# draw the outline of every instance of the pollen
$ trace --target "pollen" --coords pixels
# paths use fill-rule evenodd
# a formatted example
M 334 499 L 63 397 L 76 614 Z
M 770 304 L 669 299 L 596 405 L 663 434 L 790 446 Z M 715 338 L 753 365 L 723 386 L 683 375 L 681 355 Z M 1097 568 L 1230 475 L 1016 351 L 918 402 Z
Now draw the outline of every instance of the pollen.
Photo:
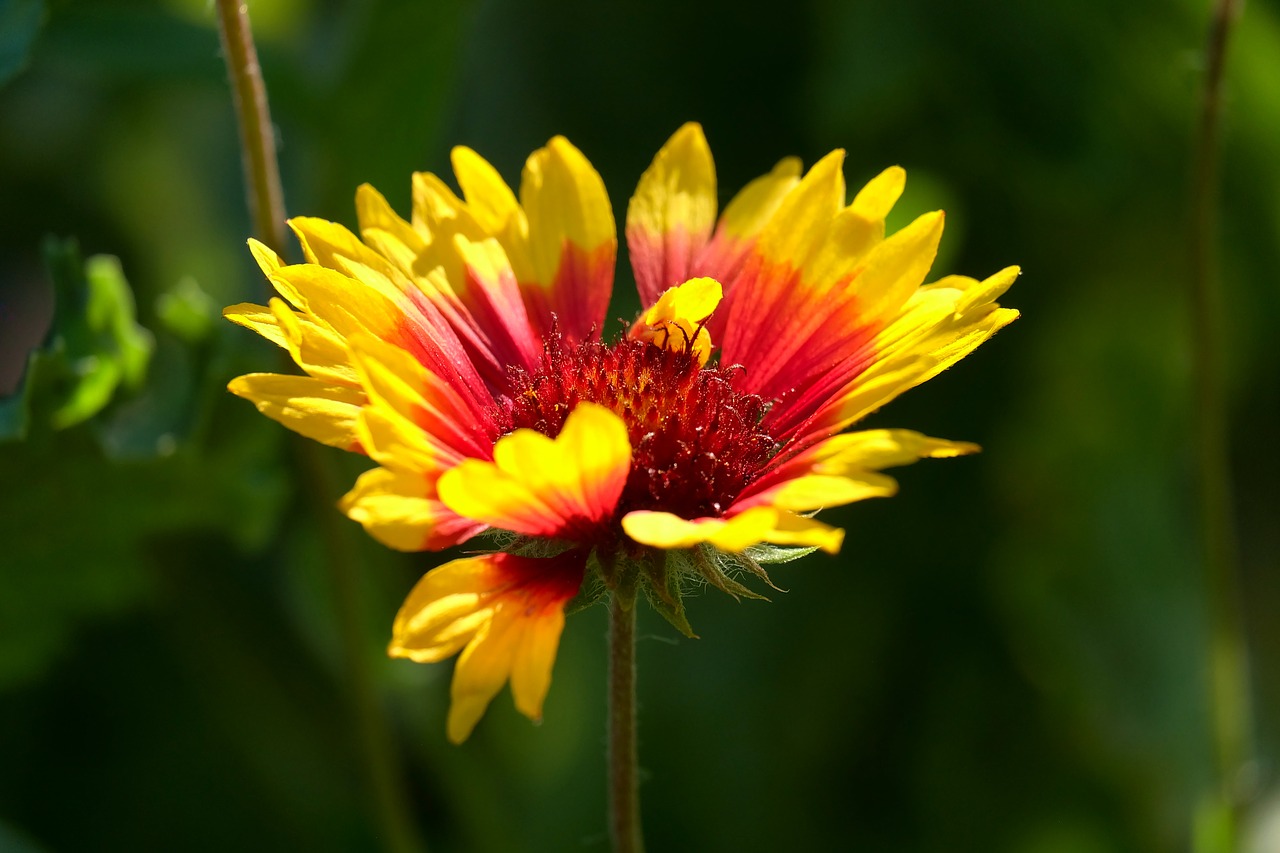
M 632 466 L 615 518 L 635 510 L 663 510 L 690 519 L 721 514 L 777 453 L 781 445 L 761 424 L 768 407 L 764 398 L 735 390 L 732 381 L 735 368 L 701 367 L 696 356 L 684 351 L 671 351 L 640 340 L 624 339 L 610 345 L 597 341 L 569 342 L 556 332 L 549 337 L 540 369 L 534 372 L 516 368 L 509 373 L 510 395 L 499 398 L 492 418 L 502 434 L 527 427 L 556 438 L 569 414 L 579 402 L 592 402 L 613 410 L 625 422 L 632 447 Z

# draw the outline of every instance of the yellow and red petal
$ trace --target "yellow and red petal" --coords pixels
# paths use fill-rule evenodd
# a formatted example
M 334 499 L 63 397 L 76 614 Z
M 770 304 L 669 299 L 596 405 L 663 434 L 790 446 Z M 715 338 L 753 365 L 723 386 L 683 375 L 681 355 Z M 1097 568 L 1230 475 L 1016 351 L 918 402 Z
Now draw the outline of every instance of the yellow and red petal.
M 731 363 L 752 364 L 754 359 L 766 356 L 779 342 L 787 344 L 788 324 L 810 319 L 811 311 L 802 316 L 785 313 L 790 308 L 813 300 L 812 290 L 802 278 L 802 269 L 827 239 L 833 220 L 844 204 L 845 185 L 842 173 L 843 152 L 835 151 L 823 158 L 782 199 L 728 288 L 725 309 L 713 333 L 723 326 L 721 345 L 724 358 Z
M 632 338 L 649 342 L 661 348 L 676 352 L 691 351 L 702 365 L 706 364 L 713 347 L 709 332 L 703 326 L 720 303 L 722 296 L 721 284 L 710 278 L 697 278 L 668 289 L 635 323 L 630 333 Z
M 786 460 L 746 489 L 730 509 L 731 514 L 756 506 L 767 505 L 797 512 L 807 512 L 875 497 L 891 496 L 897 492 L 897 482 L 877 472 L 885 468 L 903 466 L 925 458 L 948 458 L 977 452 L 979 448 L 974 444 L 934 438 L 909 430 L 879 429 L 839 435 L 829 438 Z
M 570 340 L 583 340 L 600 334 L 611 293 L 617 244 L 616 227 L 603 181 L 580 151 L 562 137 L 556 137 L 528 158 L 522 177 L 520 199 L 527 221 L 528 278 L 519 280 L 531 319 L 543 337 L 555 326 Z
M 712 157 L 700 125 L 690 122 L 681 127 L 663 146 L 641 178 L 628 207 L 626 223 L 626 239 L 642 305 L 652 305 L 664 291 L 694 277 L 694 264 L 711 235 L 717 212 L 716 177 Z
M 581 403 L 571 412 L 555 440 L 530 429 L 519 429 L 499 440 L 493 448 L 493 463 L 469 458 L 441 476 L 438 491 L 445 504 L 461 515 L 500 529 L 528 535 L 581 540 L 597 533 L 599 525 L 612 517 L 630 470 L 631 447 L 624 421 L 607 408 L 591 403 Z
M 906 391 L 944 371 L 1019 316 L 1017 310 L 1001 308 L 995 301 L 1020 273 L 1017 267 L 1009 267 L 981 282 L 957 275 L 918 289 L 899 313 L 868 345 L 875 359 L 840 387 L 830 389 L 808 401 L 796 404 L 773 424 L 778 435 L 786 437 L 824 436 L 838 432 Z
M 666 549 L 689 548 L 702 543 L 736 553 L 758 544 L 818 547 L 831 553 L 839 551 L 844 532 L 800 514 L 874 497 L 894 495 L 897 482 L 877 472 L 884 468 L 908 464 L 919 459 L 956 456 L 977 451 L 976 445 L 936 439 L 906 430 L 874 430 L 833 437 L 790 459 L 748 488 L 721 518 L 685 519 L 667 512 L 640 511 L 627 514 L 621 522 L 628 537 L 643 544 Z
M 351 519 L 361 524 L 371 536 L 388 547 L 402 551 L 441 550 L 461 543 L 485 529 L 485 525 L 459 516 L 443 504 L 434 493 L 434 487 L 430 478 L 420 473 L 379 467 L 366 472 L 359 477 L 355 485 L 342 499 L 339 506 Z
M 493 398 L 450 325 L 433 306 L 398 291 L 385 276 L 372 275 L 361 280 L 312 263 L 282 267 L 270 277 L 278 292 L 305 315 L 345 340 L 361 336 L 375 337 L 406 350 L 475 405 L 483 407 Z
M 671 513 L 656 511 L 635 511 L 623 516 L 622 525 L 627 535 L 636 542 L 663 549 L 686 549 L 704 543 L 728 552 L 740 553 L 753 546 L 766 543 L 787 546 L 816 547 L 833 554 L 838 552 L 843 541 L 844 531 L 775 506 L 755 506 L 729 517 L 685 519 Z
M 488 384 L 480 383 L 477 388 L 492 388 L 504 374 L 504 367 L 490 343 L 485 329 L 471 315 L 453 283 L 445 276 L 416 275 L 415 271 L 402 269 L 385 256 L 367 246 L 343 226 L 320 219 L 300 217 L 289 220 L 310 262 L 342 273 L 363 284 L 366 289 L 384 297 L 400 315 L 401 322 L 397 326 L 398 339 L 383 334 L 378 336 L 418 350 L 417 354 L 429 365 L 440 366 L 441 362 L 462 361 L 468 373 L 479 377 L 487 369 Z
M 892 171 L 873 182 L 885 184 L 868 199 L 830 215 L 825 222 L 813 221 L 815 241 L 769 241 L 763 237 L 760 252 L 749 258 L 728 306 L 729 320 L 722 346 L 725 360 L 750 365 L 740 382 L 741 389 L 781 402 L 770 415 L 773 420 L 803 420 L 813 409 L 799 414 L 793 409 L 802 398 L 810 401 L 822 395 L 809 388 L 816 383 L 824 390 L 837 390 L 878 355 L 868 344 L 924 280 L 942 233 L 942 214 L 927 214 L 885 241 L 880 239 L 884 221 L 865 216 L 879 214 L 894 195 Z M 811 207 L 825 209 L 831 197 L 813 191 Z M 790 197 L 802 198 L 803 183 Z M 828 188 L 836 182 L 828 178 L 819 184 Z M 790 258 L 778 253 L 792 251 Z
M 285 347 L 295 362 L 311 376 L 333 383 L 355 386 L 359 384 L 346 344 L 337 334 L 289 308 L 285 302 L 278 298 L 271 298 L 270 310 L 278 326 Z
M 799 182 L 802 169 L 799 158 L 789 157 L 779 162 L 771 172 L 748 183 L 728 204 L 720 218 L 713 236 L 700 252 L 693 269 L 694 274 L 709 276 L 722 282 L 727 292 L 735 286 L 744 260 L 756 244 L 758 236 L 772 218 L 783 201 Z M 713 321 L 714 332 L 719 335 L 723 321 Z
M 508 366 L 530 367 L 536 363 L 541 343 L 530 324 L 516 277 L 502 244 L 476 216 L 484 210 L 458 200 L 429 174 L 421 179 L 425 194 L 437 200 L 420 212 L 418 229 L 398 217 L 375 190 L 365 185 L 358 194 L 362 237 L 369 246 L 394 263 L 449 322 L 490 387 L 504 390 Z
M 919 287 L 935 255 L 942 228 L 942 214 L 926 214 L 890 238 L 879 242 L 864 256 L 855 255 L 853 246 L 843 247 L 836 232 L 805 275 L 815 276 L 806 283 L 793 286 L 778 310 L 795 319 L 779 326 L 780 339 L 765 357 L 748 360 L 754 369 L 743 376 L 742 389 L 779 401 L 770 414 L 770 426 L 781 433 L 787 425 L 804 421 L 828 398 L 883 356 L 875 337 L 902 309 L 902 305 Z M 848 208 L 835 219 L 835 224 L 859 220 Z M 747 356 L 737 353 L 738 361 Z
M 344 385 L 336 385 L 313 377 L 255 373 L 234 378 L 227 386 L 231 392 L 254 403 L 260 412 L 298 433 L 327 445 L 353 451 L 361 449 L 357 434 L 357 423 L 361 409 L 368 401 L 362 390 Z
M 442 271 L 455 286 L 460 300 L 483 342 L 485 355 L 491 354 L 502 371 L 501 378 L 495 385 L 504 387 L 507 367 L 533 368 L 541 354 L 541 339 L 530 321 L 523 296 L 511 263 L 500 242 L 495 238 L 473 239 L 463 234 L 455 234 L 447 245 L 441 245 L 439 255 Z
M 447 456 L 491 459 L 494 436 L 486 410 L 475 405 L 473 401 L 457 393 L 454 388 L 403 350 L 370 337 L 361 336 L 352 339 L 352 356 L 362 383 L 374 404 L 381 409 L 398 414 L 424 435 L 430 445 L 441 447 Z
M 465 741 L 495 695 L 509 679 L 517 709 L 534 721 L 540 719 L 564 622 L 564 607 L 580 588 L 585 566 L 585 553 L 572 551 L 549 559 L 535 559 L 506 554 L 491 554 L 452 561 L 427 573 L 410 594 L 395 619 L 389 654 L 421 662 L 438 662 L 462 650 L 454 671 L 447 728 L 450 740 L 457 744 Z

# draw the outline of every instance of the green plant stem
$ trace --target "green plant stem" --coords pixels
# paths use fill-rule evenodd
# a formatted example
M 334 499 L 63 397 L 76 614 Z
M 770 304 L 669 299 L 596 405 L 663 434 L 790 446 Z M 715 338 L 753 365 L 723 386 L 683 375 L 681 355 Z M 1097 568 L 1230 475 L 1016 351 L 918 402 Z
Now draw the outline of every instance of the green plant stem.
M 246 193 L 257 237 L 279 254 L 285 254 L 285 219 L 283 197 L 273 131 L 265 87 L 249 22 L 247 4 L 238 0 L 218 0 L 219 28 L 224 57 L 228 70 L 238 122 L 246 184 Z
M 611 599 L 609 609 L 608 741 L 610 833 L 615 853 L 642 853 L 643 846 L 638 785 L 638 757 L 636 727 L 635 670 L 635 625 L 636 615 L 634 601 L 624 602 L 616 592 Z
M 1206 68 L 1196 144 L 1192 190 L 1191 274 L 1192 338 L 1196 408 L 1196 428 L 1202 544 L 1210 631 L 1208 656 L 1212 735 L 1219 797 L 1227 813 L 1238 812 L 1243 793 L 1237 789 L 1240 772 L 1251 753 L 1252 728 L 1246 636 L 1244 630 L 1229 467 L 1227 402 L 1223 382 L 1222 328 L 1223 313 L 1216 254 L 1219 144 L 1224 70 L 1230 32 L 1239 12 L 1238 0 L 1215 0 L 1206 53 Z
M 413 853 L 426 849 L 409 815 L 402 779 L 391 737 L 380 708 L 374 677 L 368 664 L 361 621 L 357 547 L 351 528 L 330 518 L 339 488 L 332 464 L 319 446 L 307 441 L 300 445 L 298 462 L 315 517 L 319 518 L 332 580 L 347 672 L 349 695 L 358 732 L 359 749 L 376 818 L 384 846 L 395 853 Z M 237 0 L 218 0 L 219 28 L 238 121 L 246 179 L 246 196 L 254 221 L 255 235 L 279 254 L 285 255 L 283 195 L 267 98 L 250 26 L 247 5 Z
M 332 580 L 350 699 L 372 802 L 384 847 L 394 853 L 421 853 L 425 847 L 409 815 L 407 798 L 401 783 L 402 773 L 380 705 L 373 673 L 369 665 L 361 616 L 361 590 L 356 572 L 359 561 L 353 527 L 333 519 L 320 522 L 327 560 Z M 332 513 L 334 500 L 341 490 L 333 463 L 325 454 L 326 448 L 309 441 L 299 441 L 298 448 L 309 494 L 314 496 L 313 513 Z

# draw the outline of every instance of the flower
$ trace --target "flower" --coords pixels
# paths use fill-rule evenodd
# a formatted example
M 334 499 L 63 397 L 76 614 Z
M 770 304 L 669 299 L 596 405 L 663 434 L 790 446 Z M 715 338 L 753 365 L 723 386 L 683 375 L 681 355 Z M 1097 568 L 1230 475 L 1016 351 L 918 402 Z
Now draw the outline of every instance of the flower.
M 367 184 L 356 192 L 360 236 L 320 218 L 291 219 L 308 262 L 290 266 L 257 241 L 250 248 L 281 298 L 229 307 L 225 316 L 286 348 L 305 375 L 250 374 L 231 381 L 230 389 L 294 431 L 329 445 L 367 454 L 376 463 L 341 501 L 342 509 L 381 542 L 403 551 L 440 550 L 495 531 L 506 547 L 454 560 L 426 573 L 396 616 L 389 654 L 427 663 L 457 655 L 447 729 L 452 741 L 463 741 L 506 681 L 521 713 L 539 720 L 568 604 L 610 591 L 627 602 L 639 589 L 680 629 L 691 634 L 680 600 L 683 579 L 693 572 L 734 595 L 754 595 L 725 569 L 742 568 L 768 580 L 760 564 L 816 549 L 837 552 L 844 533 L 811 517 L 816 510 L 895 492 L 886 467 L 972 452 L 977 447 L 896 429 L 841 433 L 866 414 L 957 362 L 1018 314 L 995 303 L 1019 273 L 1013 266 L 981 281 L 954 275 L 924 286 L 943 230 L 943 213 L 929 213 L 888 237 L 884 219 L 904 188 L 905 173 L 895 166 L 878 175 L 847 204 L 840 151 L 830 153 L 801 176 L 800 163 L 790 157 L 740 191 L 718 217 L 714 164 L 702 130 L 692 122 L 673 134 L 643 175 L 627 211 L 625 233 L 644 313 L 614 341 L 602 337 L 614 272 L 618 235 L 603 182 L 580 151 L 558 136 L 527 159 L 518 198 L 489 163 L 468 148 L 454 148 L 452 162 L 462 198 L 434 174 L 414 174 L 412 222 L 406 222 Z

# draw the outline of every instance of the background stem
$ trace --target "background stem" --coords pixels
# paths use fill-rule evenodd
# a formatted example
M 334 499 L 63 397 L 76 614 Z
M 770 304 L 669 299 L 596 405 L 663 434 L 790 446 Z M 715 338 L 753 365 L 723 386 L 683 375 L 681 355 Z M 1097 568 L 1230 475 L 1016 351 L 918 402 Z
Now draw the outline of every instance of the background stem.
M 410 815 L 407 796 L 402 783 L 403 773 L 382 708 L 373 671 L 369 663 L 365 632 L 361 616 L 362 604 L 361 586 L 357 574 L 359 544 L 354 540 L 354 526 L 337 519 L 325 519 L 320 513 L 334 513 L 335 500 L 341 489 L 332 461 L 326 457 L 328 449 L 311 441 L 299 441 L 300 464 L 309 494 L 313 496 L 312 516 L 323 519 L 320 523 L 328 565 L 333 585 L 335 606 L 344 659 L 347 691 L 357 731 L 357 748 L 363 762 L 369 797 L 383 848 L 394 853 L 422 853 L 425 846 Z
M 238 122 L 246 183 L 246 195 L 254 222 L 254 233 L 278 254 L 285 255 L 285 217 L 282 191 L 276 154 L 274 130 L 271 122 L 266 92 L 249 22 L 247 5 L 239 0 L 218 0 L 219 28 L 224 56 L 228 70 Z
M 381 708 L 374 677 L 368 664 L 361 620 L 361 590 L 357 573 L 358 556 L 352 528 L 330 517 L 340 488 L 332 460 L 318 444 L 299 441 L 298 462 L 314 518 L 319 519 L 335 595 L 335 602 L 346 667 L 346 686 L 357 728 L 358 746 L 379 835 L 385 848 L 396 853 L 412 853 L 426 849 L 409 814 L 401 770 Z M 247 5 L 237 0 L 218 0 L 219 29 L 237 114 L 246 180 L 246 195 L 254 223 L 255 235 L 283 257 L 285 217 L 274 135 L 265 88 L 249 22 Z
M 635 670 L 635 613 L 634 601 L 624 603 L 616 593 L 611 599 L 609 622 L 609 731 L 608 736 L 610 831 L 615 853 L 639 853 L 643 851 L 638 784 L 638 755 L 636 731 Z
M 1216 255 L 1219 145 L 1224 69 L 1230 32 L 1239 12 L 1238 0 L 1215 0 L 1206 51 L 1206 70 L 1196 143 L 1192 190 L 1191 269 L 1192 340 L 1196 409 L 1196 426 L 1202 542 L 1210 633 L 1208 685 L 1217 787 L 1223 813 L 1230 816 L 1228 834 L 1234 838 L 1238 832 L 1238 813 L 1242 798 L 1237 780 L 1251 752 L 1252 732 L 1247 647 L 1243 623 L 1237 549 L 1234 535 L 1227 420 L 1227 404 L 1223 381 L 1222 327 L 1223 312 Z

